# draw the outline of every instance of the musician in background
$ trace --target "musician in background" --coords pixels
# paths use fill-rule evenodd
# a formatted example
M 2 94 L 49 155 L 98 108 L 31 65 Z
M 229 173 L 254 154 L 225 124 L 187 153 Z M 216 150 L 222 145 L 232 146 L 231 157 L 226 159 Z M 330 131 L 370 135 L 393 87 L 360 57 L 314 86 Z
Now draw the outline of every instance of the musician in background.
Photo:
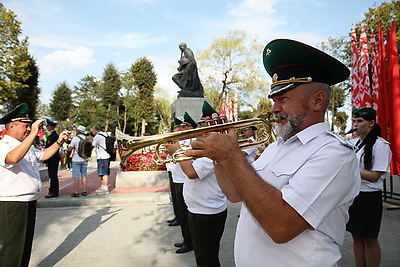
M 219 255 L 220 241 L 225 228 L 225 223 L 227 215 L 227 211 L 226 198 L 218 184 L 216 179 L 215 172 L 212 160 L 208 158 L 199 158 L 199 159 L 180 162 L 180 166 L 188 178 L 185 181 L 183 189 L 184 200 L 188 208 L 188 213 L 189 225 L 197 266 L 199 267 L 220 266 Z M 211 113 L 216 113 L 214 109 L 206 102 L 203 106 L 203 118 L 210 117 Z M 203 120 L 200 124 L 207 125 L 207 121 Z
M 353 204 L 349 210 L 350 218 L 347 224 L 347 230 L 352 234 L 353 240 L 353 249 L 355 258 L 356 266 L 379 266 L 381 257 L 381 252 L 378 238 L 382 215 L 382 198 L 383 182 L 386 177 L 390 162 L 392 153 L 388 142 L 380 137 L 381 128 L 376 122 L 376 111 L 371 108 L 363 108 L 353 110 L 353 126 L 359 136 L 352 141 L 356 146 L 356 154 L 359 161 L 361 180 L 361 186 L 359 195 L 355 199 Z
M 244 139 L 247 139 L 249 143 L 253 143 L 257 141 L 256 140 L 254 136 L 257 129 L 256 126 L 251 126 L 243 129 L 243 135 Z M 256 158 L 258 148 L 257 146 L 253 146 L 242 150 L 244 151 L 247 161 L 248 160 L 249 163 L 253 163 Z
M 188 252 L 194 249 L 193 247 L 188 218 L 188 209 L 184 199 L 183 192 L 184 183 L 188 178 L 182 170 L 179 163 L 174 163 L 176 164 L 171 164 L 170 169 L 172 175 L 173 183 L 176 205 L 176 214 L 180 225 L 183 241 L 174 244 L 175 247 L 177 247 L 176 253 L 180 254 Z M 180 124 L 180 129 L 179 131 L 192 129 L 197 127 L 197 125 L 192 119 L 189 114 L 185 112 L 183 119 Z M 182 148 L 186 147 L 190 144 L 190 140 L 182 140 L 177 144 L 170 145 L 175 148 L 172 150 L 175 152 L 177 148 Z M 170 152 L 167 148 L 167 153 Z M 170 146 L 169 149 L 172 149 Z
M 235 202 L 243 201 L 235 239 L 235 261 L 238 266 L 260 267 L 265 265 L 274 266 L 335 266 L 340 258 L 340 246 L 343 242 L 349 207 L 359 190 L 360 182 L 357 159 L 353 150 L 353 146 L 329 130 L 330 126 L 323 119 L 329 103 L 331 91 L 329 86 L 345 80 L 349 75 L 348 68 L 332 57 L 312 47 L 293 40 L 279 39 L 271 42 L 264 48 L 263 55 L 264 66 L 273 79 L 269 96 L 274 102 L 272 111 L 279 120 L 276 131 L 278 137 L 277 141 L 269 145 L 255 162 L 250 166 L 239 147 L 236 132 L 233 128 L 228 130 L 228 134 L 208 133 L 199 137 L 192 144 L 192 149 L 184 152 L 188 156 L 213 158 L 219 184 L 230 201 Z
M 171 170 L 172 166 L 173 168 L 174 163 L 167 163 L 166 166 L 167 172 L 168 170 L 169 179 L 170 191 L 172 200 L 174 215 L 176 216 L 172 219 L 168 219 L 167 222 L 169 226 L 177 226 L 179 225 L 178 216 L 176 196 L 176 192 Z M 173 123 L 172 132 L 177 132 L 182 130 L 182 126 L 181 126 L 183 118 L 179 118 L 175 117 Z

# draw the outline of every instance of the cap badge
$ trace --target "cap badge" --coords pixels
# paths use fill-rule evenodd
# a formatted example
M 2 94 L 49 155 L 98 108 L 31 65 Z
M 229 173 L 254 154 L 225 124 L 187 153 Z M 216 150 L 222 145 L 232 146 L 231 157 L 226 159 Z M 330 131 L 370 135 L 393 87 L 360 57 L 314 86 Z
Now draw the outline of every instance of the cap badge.
M 276 72 L 274 75 L 273 73 L 272 79 L 272 83 L 276 83 L 278 80 L 278 76 Z

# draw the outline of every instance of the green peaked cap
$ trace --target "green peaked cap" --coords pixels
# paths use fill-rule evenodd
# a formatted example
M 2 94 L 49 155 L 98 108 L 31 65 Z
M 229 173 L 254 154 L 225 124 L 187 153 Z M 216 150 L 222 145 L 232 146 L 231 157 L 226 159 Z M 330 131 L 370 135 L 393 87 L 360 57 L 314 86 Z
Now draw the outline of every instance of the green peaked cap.
M 183 123 L 181 124 L 186 125 L 190 125 L 194 128 L 196 128 L 198 125 L 197 124 L 191 117 L 187 112 L 185 112 L 183 117 L 184 119 Z
M 365 119 L 370 121 L 372 120 L 376 120 L 376 111 L 372 108 L 355 108 L 357 109 L 353 109 L 352 113 L 354 118 L 361 117 Z
M 174 126 L 180 126 L 182 124 L 182 120 L 176 117 L 175 116 L 174 120 L 173 124 L 174 122 Z
M 9 112 L 0 119 L 0 124 L 7 124 L 14 121 L 18 121 L 31 123 L 33 121 L 29 119 L 28 112 L 28 106 L 26 103 L 22 103 Z
M 263 51 L 263 63 L 266 70 L 272 78 L 271 90 L 269 96 L 270 98 L 275 94 L 289 90 L 301 84 L 312 82 L 318 82 L 333 85 L 347 79 L 350 73 L 349 69 L 343 64 L 329 55 L 315 48 L 297 41 L 286 39 L 276 39 L 267 44 Z
M 217 113 L 219 116 L 219 113 L 206 101 L 203 102 L 202 111 L 202 115 L 201 120 L 203 120 L 207 117 L 210 117 L 211 119 L 211 115 L 214 113 Z

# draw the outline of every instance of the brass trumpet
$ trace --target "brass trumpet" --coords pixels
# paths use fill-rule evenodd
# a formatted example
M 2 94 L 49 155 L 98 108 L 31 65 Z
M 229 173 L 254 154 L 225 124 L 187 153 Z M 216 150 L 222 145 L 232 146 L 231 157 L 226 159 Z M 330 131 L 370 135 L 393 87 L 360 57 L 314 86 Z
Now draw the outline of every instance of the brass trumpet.
M 192 139 L 209 132 L 224 132 L 228 129 L 233 127 L 237 131 L 247 127 L 256 126 L 257 130 L 255 133 L 256 142 L 249 142 L 243 139 L 238 139 L 239 147 L 242 149 L 266 143 L 271 143 L 275 141 L 276 137 L 273 131 L 273 125 L 277 120 L 273 118 L 254 118 L 235 122 L 231 122 L 223 124 L 212 125 L 207 127 L 198 128 L 184 131 L 141 137 L 134 137 L 127 135 L 116 129 L 117 148 L 122 162 L 125 162 L 128 157 L 136 151 L 145 147 L 156 146 L 153 149 L 157 157 L 156 162 L 160 164 L 172 162 L 174 163 L 187 160 L 193 159 L 193 157 L 188 157 L 184 155 L 182 150 L 179 150 L 172 155 L 170 159 L 164 159 L 160 156 L 160 152 L 162 149 L 162 144 L 177 142 L 183 140 Z

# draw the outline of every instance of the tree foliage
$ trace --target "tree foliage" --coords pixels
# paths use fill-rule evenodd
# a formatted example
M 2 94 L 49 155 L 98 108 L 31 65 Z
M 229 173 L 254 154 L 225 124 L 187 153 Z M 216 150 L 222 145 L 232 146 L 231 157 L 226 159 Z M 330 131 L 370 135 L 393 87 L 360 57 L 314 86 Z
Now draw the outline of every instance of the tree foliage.
M 21 23 L 16 19 L 16 15 L 10 10 L 6 9 L 2 3 L 0 3 L 0 103 L 4 103 L 10 99 L 17 97 L 15 92 L 18 88 L 27 87 L 27 83 L 20 83 L 25 81 L 30 77 L 28 65 L 30 61 L 28 57 L 24 56 L 28 54 L 28 42 L 27 38 L 20 39 L 21 29 Z
M 267 92 L 267 84 L 260 60 L 260 54 L 262 50 L 262 46 L 257 43 L 257 40 L 248 40 L 245 32 L 236 30 L 229 33 L 226 37 L 215 39 L 209 48 L 199 53 L 198 60 L 203 86 L 205 90 L 205 96 L 213 101 L 218 109 L 228 93 L 232 96 L 237 92 L 239 100 L 239 106 L 249 106 L 256 110 L 258 101 L 254 101 L 254 95 L 259 95 L 259 92 Z M 262 94 L 262 99 L 266 96 Z
M 368 36 L 372 30 L 376 35 L 378 32 L 378 24 L 380 23 L 384 32 L 382 33 L 385 35 L 385 31 L 390 30 L 392 21 L 396 21 L 397 29 L 400 25 L 400 1 L 394 0 L 390 2 L 384 2 L 377 6 L 370 7 L 368 12 L 364 14 L 365 18 L 360 22 L 355 25 L 359 33 L 361 28 L 361 24 L 365 24 L 364 25 Z M 398 51 L 400 51 L 400 30 L 397 30 L 397 35 Z
M 170 131 L 171 119 L 171 100 L 165 97 L 168 93 L 160 87 L 156 87 L 154 97 L 155 95 L 154 103 L 155 101 L 155 116 L 158 121 L 157 129 L 155 129 L 157 134 L 158 133 L 163 133 L 168 132 Z
M 351 88 L 350 79 L 347 80 L 331 87 L 331 98 L 330 103 L 328 107 L 327 117 L 327 121 L 331 123 L 331 130 L 339 133 L 340 135 L 345 133 L 347 116 L 345 112 L 341 111 L 345 108 L 347 100 L 350 100 L 350 90 Z M 350 48 L 348 40 L 344 37 L 334 38 L 329 37 L 327 42 L 322 42 L 317 45 L 321 50 L 329 54 L 340 61 L 347 66 L 351 65 L 350 57 L 349 56 L 350 52 Z
M 19 82 L 22 86 L 16 87 L 14 93 L 16 97 L 9 99 L 9 104 L 12 106 L 16 106 L 21 103 L 27 103 L 29 108 L 29 117 L 34 119 L 37 118 L 36 112 L 39 101 L 40 88 L 38 87 L 39 71 L 36 61 L 33 57 L 28 54 L 21 54 L 19 61 L 23 61 L 28 60 L 28 64 L 26 67 L 26 72 L 29 73 L 29 77 L 26 79 L 16 77 L 15 81 Z
M 72 91 L 67 83 L 65 81 L 60 83 L 52 94 L 52 99 L 50 105 L 50 111 L 52 118 L 60 122 L 63 121 L 67 121 L 70 117 L 71 111 L 73 107 L 72 100 Z
M 135 131 L 142 133 L 139 125 L 144 119 L 151 128 L 150 122 L 152 124 L 156 123 L 155 122 L 154 115 L 154 94 L 155 86 L 157 82 L 157 76 L 154 70 L 153 64 L 146 58 L 140 58 L 131 66 L 130 71 L 133 81 L 133 85 L 136 89 L 135 111 L 138 119 L 134 125 Z
M 119 110 L 120 98 L 119 94 L 122 87 L 120 76 L 118 71 L 112 63 L 108 63 L 105 68 L 102 79 L 102 83 L 99 87 L 99 95 L 101 100 L 100 105 L 106 110 L 104 128 L 106 132 L 110 126 L 110 129 L 114 129 L 117 127 L 119 119 Z
M 136 105 L 138 112 L 138 116 L 145 119 L 151 117 L 154 111 L 154 88 L 157 82 L 157 77 L 152 64 L 147 58 L 141 58 L 134 63 L 131 67 L 131 72 L 133 76 L 133 84 L 137 89 L 137 97 L 138 99 Z
M 98 93 L 100 85 L 96 78 L 92 76 L 87 75 L 81 79 L 75 87 L 74 85 L 73 94 L 73 98 L 75 105 L 75 112 L 74 116 L 76 124 L 84 125 L 85 126 L 91 127 L 95 125 L 99 125 L 103 126 L 105 122 L 105 110 L 104 106 L 100 105 L 100 99 Z

